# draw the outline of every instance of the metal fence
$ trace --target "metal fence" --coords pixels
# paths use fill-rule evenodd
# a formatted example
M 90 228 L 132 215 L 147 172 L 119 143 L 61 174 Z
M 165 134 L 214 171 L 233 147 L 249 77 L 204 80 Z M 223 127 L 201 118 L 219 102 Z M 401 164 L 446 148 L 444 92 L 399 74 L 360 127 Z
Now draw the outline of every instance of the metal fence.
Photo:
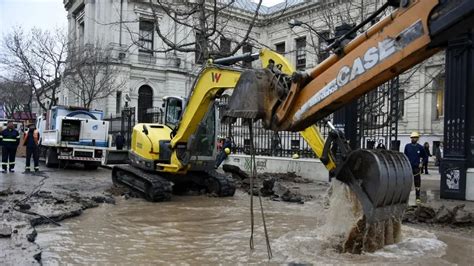
M 358 135 L 360 142 L 360 147 L 365 149 L 384 148 L 398 151 L 400 147 L 400 142 L 398 139 L 398 121 L 403 111 L 403 102 L 399 84 L 399 79 L 397 77 L 361 97 L 358 101 Z
M 130 148 L 132 131 L 135 124 L 135 107 L 125 107 L 122 111 L 120 116 L 114 116 L 110 115 L 110 117 L 103 119 L 109 122 L 109 134 L 113 136 L 112 141 L 112 146 L 115 146 L 115 138 L 119 132 L 124 136 L 125 140 L 125 147 Z
M 315 158 L 316 156 L 309 145 L 301 135 L 299 132 L 293 132 L 285 131 L 277 132 L 264 129 L 261 121 L 257 121 L 253 126 L 255 151 L 257 155 L 284 157 L 290 157 L 295 153 L 304 158 Z M 250 144 L 251 142 L 248 122 L 242 119 L 237 119 L 237 121 L 231 125 L 227 124 L 221 124 L 218 132 L 219 132 L 220 137 L 231 137 L 232 141 L 232 152 L 237 153 L 250 154 Z M 319 127 L 323 135 L 323 136 L 327 136 L 328 128 L 321 124 Z
M 257 155 L 284 157 L 290 157 L 295 153 L 304 158 L 315 158 L 316 156 L 309 145 L 302 136 L 298 132 L 282 131 L 278 132 L 264 129 L 261 119 L 253 124 L 254 142 L 255 151 Z M 218 136 L 222 138 L 231 137 L 232 141 L 232 152 L 237 153 L 250 154 L 250 135 L 248 122 L 239 118 L 231 125 L 225 123 L 221 123 L 218 129 Z M 223 97 L 216 102 L 220 119 L 227 105 L 228 97 Z M 328 127 L 322 122 L 317 124 L 323 136 L 326 137 L 328 133 Z

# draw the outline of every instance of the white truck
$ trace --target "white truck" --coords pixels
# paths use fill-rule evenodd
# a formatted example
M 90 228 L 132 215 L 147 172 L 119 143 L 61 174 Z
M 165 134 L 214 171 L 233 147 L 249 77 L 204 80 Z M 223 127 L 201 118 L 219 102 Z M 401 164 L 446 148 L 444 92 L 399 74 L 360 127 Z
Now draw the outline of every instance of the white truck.
M 45 157 L 46 167 L 54 167 L 63 162 L 76 162 L 83 163 L 86 169 L 97 169 L 101 163 L 102 157 L 109 145 L 108 133 L 109 127 L 109 122 L 103 120 L 103 112 L 98 110 L 90 110 L 85 108 L 65 106 L 55 106 L 44 115 L 37 119 L 37 125 L 40 135 L 40 156 Z

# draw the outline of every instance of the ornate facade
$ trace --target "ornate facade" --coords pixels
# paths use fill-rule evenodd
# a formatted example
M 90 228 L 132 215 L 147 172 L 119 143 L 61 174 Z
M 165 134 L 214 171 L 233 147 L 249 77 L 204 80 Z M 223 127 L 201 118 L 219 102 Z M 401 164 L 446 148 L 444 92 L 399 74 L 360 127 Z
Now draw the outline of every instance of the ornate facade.
M 105 110 L 108 116 L 118 114 L 125 105 L 125 95 L 130 95 L 128 105 L 137 107 L 138 120 L 148 110 L 161 107 L 162 97 L 166 95 L 187 96 L 191 88 L 193 80 L 201 65 L 195 63 L 195 55 L 191 53 L 168 52 L 164 53 L 150 52 L 142 47 L 158 50 L 166 46 L 153 30 L 153 25 L 146 24 L 153 18 L 153 14 L 145 2 L 140 0 L 112 0 L 108 1 L 90 0 L 64 0 L 64 5 L 68 13 L 69 36 L 71 41 L 82 45 L 99 43 L 110 50 L 126 81 L 126 88 L 101 102 L 95 102 L 95 107 Z M 248 43 L 252 46 L 251 50 L 255 52 L 262 47 L 268 47 L 282 53 L 300 69 L 311 69 L 328 55 L 324 48 L 328 39 L 334 36 L 334 28 L 344 23 L 353 24 L 359 22 L 384 2 L 380 0 L 324 1 L 294 0 L 289 0 L 272 7 L 261 7 L 255 26 L 249 36 Z M 408 136 L 411 131 L 419 131 L 422 136 L 419 142 L 429 142 L 432 147 L 434 142 L 442 141 L 443 126 L 444 68 L 444 55 L 441 53 L 401 75 L 399 79 L 401 88 L 401 117 L 398 124 L 401 147 L 410 140 Z M 245 30 L 257 5 L 249 0 L 238 0 L 223 12 L 221 19 L 225 21 L 231 45 L 245 35 Z M 194 41 L 195 33 L 188 28 L 179 27 L 163 13 L 158 13 L 158 21 L 172 39 L 179 41 Z M 64 87 L 60 100 L 64 104 L 75 104 L 75 100 Z M 288 23 L 292 19 L 301 20 L 311 27 L 290 27 Z M 141 47 L 136 45 L 136 35 L 140 35 Z M 218 3 L 227 3 L 229 0 L 223 0 Z

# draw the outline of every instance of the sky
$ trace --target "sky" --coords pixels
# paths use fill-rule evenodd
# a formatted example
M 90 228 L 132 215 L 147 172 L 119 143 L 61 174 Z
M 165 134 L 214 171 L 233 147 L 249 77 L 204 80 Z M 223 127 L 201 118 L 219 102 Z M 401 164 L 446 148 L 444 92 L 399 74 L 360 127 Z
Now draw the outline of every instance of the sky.
M 10 31 L 11 27 L 20 26 L 26 30 L 36 27 L 43 29 L 49 29 L 53 30 L 57 27 L 67 29 L 67 14 L 63 5 L 63 0 L 0 0 L 0 36 L 2 36 Z
M 283 0 L 263 0 L 262 4 L 269 7 L 272 6 L 281 2 L 283 2 Z M 260 1 L 254 0 L 251 1 L 259 3 L 258 2 Z
M 66 12 L 63 5 L 63 0 L 0 0 L 0 37 L 7 33 L 12 27 L 19 26 L 26 30 L 36 27 L 43 29 L 50 29 L 52 30 L 58 27 L 66 29 L 67 25 Z M 281 2 L 284 0 L 263 0 L 263 4 L 266 6 L 271 6 Z M 253 0 L 251 1 L 258 2 L 257 0 Z

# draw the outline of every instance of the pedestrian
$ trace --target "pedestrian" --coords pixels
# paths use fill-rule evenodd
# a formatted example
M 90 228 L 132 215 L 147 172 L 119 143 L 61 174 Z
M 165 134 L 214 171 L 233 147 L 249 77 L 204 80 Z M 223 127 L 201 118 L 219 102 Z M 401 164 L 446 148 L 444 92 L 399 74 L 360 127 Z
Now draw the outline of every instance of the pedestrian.
M 20 140 L 20 136 L 19 132 L 15 129 L 12 121 L 7 122 L 7 128 L 2 131 L 0 135 L 0 140 L 2 147 L 2 173 L 6 173 L 8 167 L 9 172 L 14 172 L 15 160 L 17 148 Z
M 382 139 L 380 139 L 378 144 L 376 148 L 377 149 L 381 149 L 386 150 L 386 146 L 384 144 Z
M 217 146 L 216 147 L 218 152 L 219 152 L 223 149 L 223 145 L 225 141 L 225 138 L 221 137 L 219 137 L 217 142 Z
M 115 139 L 115 142 L 117 150 L 122 150 L 124 145 L 125 141 L 124 137 L 122 136 L 120 132 L 118 132 Z
M 405 145 L 404 154 L 408 157 L 412 169 L 412 173 L 414 178 L 415 191 L 416 195 L 416 203 L 419 204 L 421 203 L 420 197 L 421 181 L 421 169 L 420 164 L 422 159 L 426 158 L 424 147 L 417 143 L 419 139 L 419 132 L 412 132 L 410 136 L 412 142 Z
M 429 174 L 428 171 L 428 158 L 432 156 L 430 152 L 430 147 L 428 142 L 425 142 L 423 148 L 424 146 L 425 154 L 426 155 L 423 159 L 422 173 L 424 169 L 424 172 L 425 174 Z
M 34 124 L 30 124 L 28 129 L 24 137 L 24 146 L 26 146 L 26 155 L 25 172 L 30 172 L 31 170 L 30 164 L 31 158 L 32 157 L 33 157 L 34 165 L 34 171 L 37 172 L 39 171 L 39 141 L 40 135 Z
M 216 160 L 215 168 L 217 169 L 220 165 L 227 157 L 231 152 L 232 142 L 230 138 L 228 138 L 230 137 L 226 138 L 222 146 L 222 148 L 218 154 Z

